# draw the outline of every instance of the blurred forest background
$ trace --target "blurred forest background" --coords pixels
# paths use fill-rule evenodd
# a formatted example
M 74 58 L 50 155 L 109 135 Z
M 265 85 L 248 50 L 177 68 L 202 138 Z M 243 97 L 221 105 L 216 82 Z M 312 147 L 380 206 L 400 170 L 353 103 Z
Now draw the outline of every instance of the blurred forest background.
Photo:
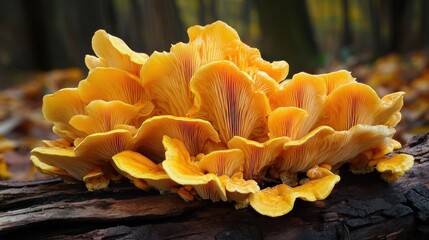
M 226 22 L 238 31 L 244 42 L 260 49 L 264 58 L 270 60 L 284 59 L 290 63 L 292 73 L 303 71 L 314 72 L 317 68 L 341 64 L 354 64 L 372 61 L 378 57 L 393 53 L 404 54 L 427 48 L 429 44 L 429 1 L 425 0 L 287 0 L 141 0 L 13 0 L 0 0 L 0 73 L 27 70 L 49 70 L 74 66 L 84 68 L 84 54 L 92 53 L 91 46 L 91 37 L 96 30 L 102 28 L 111 34 L 122 38 L 133 50 L 150 54 L 154 51 L 167 51 L 173 43 L 187 41 L 186 29 L 192 25 L 199 24 L 204 25 L 220 19 Z M 7 79 L 2 78 L 3 85 Z
M 84 62 L 84 54 L 92 54 L 91 39 L 96 30 L 104 29 L 109 33 L 122 39 L 135 51 L 150 54 L 154 51 L 168 51 L 172 43 L 188 41 L 186 31 L 188 27 L 197 24 L 204 25 L 219 20 L 223 20 L 237 30 L 243 41 L 249 45 L 260 49 L 264 60 L 286 60 L 290 65 L 290 77 L 295 73 L 302 71 L 313 73 L 327 72 L 339 69 L 347 69 L 361 82 L 367 82 L 382 96 L 393 91 L 405 91 L 403 119 L 397 129 L 396 138 L 403 143 L 412 136 L 429 131 L 429 0 L 131 0 L 0 0 L 0 179 L 24 180 L 38 178 L 29 160 L 29 151 L 40 144 L 40 140 L 57 138 L 51 133 L 51 125 L 46 122 L 41 114 L 42 96 L 66 86 L 76 86 L 79 80 L 84 78 L 87 71 Z

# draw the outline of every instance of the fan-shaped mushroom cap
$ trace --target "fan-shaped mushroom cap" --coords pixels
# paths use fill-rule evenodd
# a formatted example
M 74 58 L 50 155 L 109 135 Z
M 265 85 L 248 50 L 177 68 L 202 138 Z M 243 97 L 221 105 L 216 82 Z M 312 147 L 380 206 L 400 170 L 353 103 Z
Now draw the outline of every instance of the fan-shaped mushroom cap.
M 139 75 L 141 66 L 147 61 L 149 55 L 142 53 L 138 53 L 131 50 L 121 39 L 116 37 L 109 34 L 103 30 L 99 30 L 94 33 L 92 40 L 92 47 L 94 51 L 98 58 L 94 56 L 88 55 L 85 56 L 85 62 L 89 70 L 91 70 L 97 67 L 111 67 L 121 69 L 131 73 L 138 76 Z
M 210 173 L 205 174 L 191 158 L 183 143 L 177 139 L 173 139 L 167 136 L 164 136 L 163 143 L 166 149 L 166 160 L 161 163 L 163 167 L 171 179 L 176 182 L 183 185 L 191 185 L 202 199 L 211 199 L 212 201 L 227 200 L 225 187 L 216 174 Z
M 107 132 L 99 133 L 92 134 L 81 140 L 74 150 L 77 156 L 84 157 L 89 159 L 102 160 L 107 163 L 109 162 L 112 156 L 125 150 L 134 149 L 134 140 L 132 134 L 128 130 L 122 129 L 118 129 Z
M 136 141 L 136 145 L 139 151 L 156 163 L 158 163 L 165 159 L 165 150 L 162 142 L 165 135 L 170 137 L 179 139 L 184 144 L 186 149 L 190 154 L 191 156 L 195 156 L 202 152 L 205 144 L 208 140 L 216 142 L 220 141 L 218 134 L 208 121 L 183 117 L 179 117 L 165 115 L 161 116 L 156 116 L 146 120 L 139 129 L 135 137 Z
M 329 112 L 327 121 L 324 123 L 338 130 L 346 130 L 358 124 L 375 125 L 386 125 L 390 127 L 394 127 L 400 119 L 400 115 L 398 112 L 403 104 L 403 92 L 399 92 L 387 95 L 380 100 L 380 99 L 374 90 L 367 85 L 359 83 L 349 83 L 341 86 L 332 91 L 327 100 L 326 104 L 325 111 Z
M 281 184 L 271 188 L 266 188 L 256 193 L 250 194 L 249 198 L 250 204 L 255 210 L 261 214 L 272 217 L 283 216 L 292 210 L 296 198 L 300 198 L 306 201 L 324 200 L 331 192 L 334 186 L 341 178 L 337 175 L 330 175 L 316 180 L 312 180 L 298 187 L 292 188 L 285 184 Z
M 99 189 L 103 186 L 106 187 L 113 171 L 113 169 L 109 162 L 112 156 L 127 149 L 133 149 L 133 139 L 129 131 L 120 129 L 102 133 L 92 134 L 80 141 L 76 148 L 70 147 L 62 147 L 60 143 L 52 142 L 48 147 L 40 147 L 33 149 L 31 153 L 34 164 L 43 170 L 48 173 L 62 175 L 61 170 L 66 172 L 69 175 L 78 180 L 88 179 L 87 184 L 88 189 Z M 47 165 L 52 167 L 47 167 Z
M 254 76 L 259 73 L 266 73 L 268 77 L 277 83 L 285 79 L 287 75 L 289 70 L 289 66 L 287 62 L 283 61 L 275 61 L 271 63 L 263 60 L 259 51 L 257 48 L 253 48 L 243 43 L 239 40 L 235 40 L 224 50 L 226 57 L 223 59 L 233 62 L 238 68 L 247 73 L 255 80 Z
M 204 174 L 199 168 L 196 164 L 191 158 L 188 151 L 185 146 L 180 140 L 171 138 L 165 135 L 163 139 L 163 144 L 166 150 L 165 155 L 165 161 L 161 162 L 163 167 L 172 180 L 182 185 L 196 185 L 205 184 L 218 177 L 214 174 Z
M 190 42 L 196 42 L 200 44 L 200 51 L 202 55 L 203 64 L 213 61 L 220 60 L 229 60 L 242 70 L 248 73 L 257 73 L 258 71 L 262 71 L 266 73 L 277 82 L 284 80 L 288 73 L 289 69 L 288 63 L 284 61 L 275 61 L 270 63 L 262 59 L 259 50 L 255 48 L 252 48 L 241 42 L 239 36 L 235 30 L 222 21 L 216 21 L 215 23 L 204 26 L 194 26 L 189 28 L 188 31 Z
M 85 133 L 76 129 L 68 123 L 71 118 L 76 115 L 80 115 L 85 113 L 85 105 L 79 96 L 78 92 L 76 88 L 66 88 L 58 91 L 53 94 L 48 94 L 43 97 L 43 102 L 42 111 L 45 119 L 54 124 L 53 131 L 58 135 L 72 141 L 76 138 L 85 136 Z
M 128 104 L 140 107 L 142 113 L 150 112 L 153 107 L 153 104 L 147 101 L 147 97 L 144 92 L 144 90 L 140 84 L 137 77 L 123 70 L 112 68 L 96 68 L 90 72 L 87 78 L 79 83 L 78 89 L 79 95 L 84 102 L 88 103 L 94 100 L 114 101 L 115 100 L 121 101 Z
M 221 60 L 225 59 L 225 55 L 224 51 L 228 48 L 231 43 L 235 41 L 240 40 L 238 33 L 232 28 L 225 23 L 221 21 L 216 21 L 215 23 L 209 24 L 205 26 L 198 26 L 198 25 L 190 27 L 187 31 L 189 38 L 190 42 L 195 42 L 199 44 L 199 50 L 201 55 L 202 63 L 205 64 L 215 60 Z
M 38 160 L 45 164 L 64 170 L 68 174 L 74 178 L 78 180 L 83 180 L 83 177 L 89 173 L 93 169 L 97 168 L 100 163 L 99 159 L 86 158 L 86 156 L 80 157 L 76 156 L 76 155 L 72 148 L 48 147 L 39 147 L 32 150 L 31 154 L 35 157 L 36 161 L 35 165 L 43 168 L 49 171 L 47 168 L 37 163 L 37 159 Z
M 101 100 L 94 100 L 86 106 L 86 115 L 77 115 L 73 116 L 70 120 L 70 125 L 79 130 L 89 135 L 90 134 L 101 132 L 107 132 L 114 129 L 123 127 L 123 125 L 128 125 L 134 128 L 140 125 L 138 121 L 139 117 L 143 115 L 138 111 L 140 110 L 132 105 L 116 100 L 108 102 Z M 145 114 L 148 115 L 149 111 Z
M 272 78 L 266 73 L 262 71 L 259 71 L 251 76 L 254 81 L 255 90 L 263 92 L 268 98 L 274 93 L 279 90 L 279 84 Z
M 284 61 L 280 61 L 269 63 L 262 59 L 258 49 L 249 47 L 241 41 L 236 31 L 225 23 L 218 21 L 214 23 L 204 26 L 194 26 L 188 29 L 189 43 L 179 43 L 172 46 L 169 52 L 155 52 L 142 67 L 141 72 L 141 82 L 148 94 L 150 99 L 154 102 L 159 114 L 164 115 L 187 116 L 188 110 L 192 107 L 194 95 L 189 88 L 189 82 L 196 71 L 203 66 L 214 61 L 227 60 L 232 62 L 241 70 L 251 75 L 252 79 L 255 83 L 257 88 L 269 94 L 273 91 L 277 90 L 275 83 L 284 79 L 288 73 L 289 65 Z
M 235 173 L 243 170 L 244 156 L 243 152 L 239 149 L 229 149 L 227 150 L 221 150 L 212 152 L 202 157 L 202 159 L 198 161 L 197 166 L 203 171 L 207 173 L 213 173 L 218 176 L 225 175 L 231 177 Z
M 210 63 L 199 69 L 192 78 L 190 83 L 191 90 L 195 95 L 194 109 L 190 112 L 190 116 L 194 117 L 198 117 L 212 122 L 214 128 L 218 130 L 220 138 L 223 142 L 227 142 L 235 135 L 250 139 L 266 134 L 266 117 L 270 111 L 267 98 L 262 92 L 255 91 L 252 79 L 246 74 L 239 70 L 235 65 L 228 61 L 219 61 Z
M 131 177 L 131 180 L 138 179 L 142 179 L 150 185 L 161 191 L 169 191 L 172 187 L 177 186 L 177 183 L 173 182 L 161 166 L 154 163 L 149 159 L 142 155 L 136 152 L 127 150 L 117 154 L 112 157 L 114 165 L 116 166 L 116 168 L 125 173 L 127 177 Z
M 271 138 L 281 137 L 285 136 L 291 138 L 289 139 L 295 140 L 299 138 L 308 131 L 308 126 L 304 126 L 309 115 L 306 110 L 300 108 L 294 107 L 279 107 L 271 112 L 268 118 L 268 129 L 269 131 L 268 136 Z
M 227 199 L 231 201 L 235 201 L 236 203 L 235 207 L 237 209 L 246 207 L 248 204 L 248 195 L 251 193 L 257 193 L 260 189 L 256 181 L 252 180 L 253 179 L 247 180 L 243 179 L 243 172 L 236 172 L 233 176 L 229 177 L 225 175 L 219 177 L 222 182 L 225 186 L 226 190 Z
M 301 128 L 297 133 L 297 138 L 302 137 L 317 126 L 314 125 L 323 117 L 323 107 L 326 101 L 326 96 L 327 88 L 325 82 L 320 77 L 304 73 L 298 73 L 293 76 L 292 79 L 285 84 L 282 89 L 274 93 L 270 97 L 270 104 L 272 109 L 276 109 L 279 107 L 296 107 L 307 111 L 308 115 L 301 124 Z
M 356 78 L 352 77 L 351 72 L 344 70 L 341 70 L 333 72 L 324 74 L 320 74 L 316 75 L 318 77 L 324 80 L 324 81 L 326 85 L 327 92 L 325 93 L 328 95 L 335 89 L 342 85 L 344 85 L 350 83 L 356 82 Z
M 32 155 L 31 157 L 30 155 L 30 160 L 32 161 L 33 165 L 39 169 L 44 173 L 51 175 L 65 177 L 71 177 L 66 171 L 60 168 L 47 164 L 46 164 L 39 160 L 36 156 Z
M 280 154 L 283 150 L 283 145 L 290 140 L 288 137 L 282 137 L 271 139 L 263 143 L 261 143 L 237 136 L 234 136 L 228 143 L 228 148 L 236 148 L 241 150 L 244 154 L 244 166 L 243 164 L 244 178 L 246 179 L 250 179 L 254 176 L 264 176 L 268 168 L 273 164 L 275 160 Z
M 193 187 L 197 193 L 202 199 L 209 200 L 209 199 L 215 202 L 222 200 L 223 201 L 227 201 L 227 197 L 226 193 L 225 186 L 222 181 L 218 177 L 214 175 L 215 177 L 206 184 L 201 184 L 193 185 Z
M 109 184 L 110 180 L 105 174 L 98 166 L 97 168 L 93 169 L 83 177 L 83 181 L 84 181 L 87 188 L 90 191 L 98 190 L 106 188 Z
M 413 166 L 414 160 L 413 156 L 406 154 L 398 154 L 392 157 L 385 156 L 381 158 L 373 160 L 368 164 L 371 166 L 376 166 L 377 171 L 382 173 L 381 178 L 387 182 L 393 182 L 397 180 L 408 170 Z
M 275 165 L 275 168 L 281 171 L 296 172 L 305 172 L 313 166 L 324 163 L 328 164 L 332 166 L 337 166 L 353 158 L 359 154 L 379 146 L 388 144 L 391 138 L 394 133 L 394 129 L 381 125 L 377 126 L 357 125 L 346 131 L 336 131 L 327 126 L 322 126 L 314 130 L 301 139 L 296 140 L 285 143 L 283 151 Z
M 198 44 L 192 43 L 187 44 L 181 43 L 172 46 L 169 53 L 165 52 L 154 52 L 148 60 L 141 70 L 141 83 L 147 93 L 149 98 L 156 106 L 157 114 L 166 115 L 185 116 L 193 103 L 193 95 L 189 88 L 189 82 L 194 73 L 201 65 L 201 58 L 199 54 Z

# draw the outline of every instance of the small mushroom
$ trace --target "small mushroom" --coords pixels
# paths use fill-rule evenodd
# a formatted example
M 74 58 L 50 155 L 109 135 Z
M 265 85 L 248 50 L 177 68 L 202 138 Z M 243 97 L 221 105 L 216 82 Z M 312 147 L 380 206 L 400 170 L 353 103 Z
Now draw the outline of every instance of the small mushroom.
M 406 154 L 398 154 L 391 157 L 385 156 L 374 160 L 369 163 L 370 166 L 375 166 L 378 172 L 381 172 L 381 178 L 387 182 L 393 182 L 397 180 L 408 170 L 413 166 L 414 160 L 413 156 Z
M 154 105 L 148 101 L 148 98 L 140 84 L 140 80 L 135 76 L 123 70 L 112 68 L 96 68 L 90 71 L 87 78 L 79 83 L 78 88 L 79 96 L 85 103 L 89 103 L 94 100 L 112 101 L 117 100 L 141 108 L 140 112 L 145 113 L 150 112 Z
M 144 114 L 139 113 L 139 109 L 131 105 L 117 100 L 108 102 L 101 100 L 94 100 L 86 106 L 86 115 L 77 115 L 73 116 L 70 120 L 70 125 L 79 130 L 89 135 L 92 134 L 102 132 L 107 132 L 115 129 L 124 127 L 125 124 L 135 129 L 140 126 L 139 122 L 141 115 L 147 115 L 151 112 L 142 113 Z
M 329 95 L 332 91 L 340 86 L 350 83 L 356 82 L 356 78 L 352 77 L 351 72 L 345 70 L 341 70 L 333 72 L 324 74 L 321 74 L 315 75 L 325 81 L 327 91 L 326 94 Z
M 52 94 L 45 95 L 43 98 L 43 102 L 42 111 L 45 119 L 54 124 L 53 128 L 53 132 L 60 136 L 72 141 L 76 138 L 85 136 L 85 133 L 76 129 L 68 123 L 73 116 L 85 114 L 85 105 L 79 96 L 78 92 L 76 88 L 66 88 L 58 91 Z
M 80 157 L 76 156 L 73 148 L 47 147 L 40 147 L 33 149 L 31 153 L 33 157 L 32 158 L 34 165 L 48 173 L 52 173 L 57 174 L 61 171 L 56 169 L 63 169 L 67 174 L 75 179 L 82 181 L 84 176 L 85 176 L 93 169 L 97 168 L 99 163 L 98 162 L 99 159 L 93 159 L 85 157 L 86 156 Z M 38 161 L 50 166 L 55 168 L 49 168 L 44 165 L 38 164 Z
M 87 188 L 90 191 L 98 190 L 106 188 L 109 184 L 111 180 L 107 177 L 106 177 L 102 170 L 98 167 L 93 169 L 83 177 L 83 181 L 84 181 Z
M 149 57 L 143 53 L 137 53 L 133 51 L 120 39 L 107 33 L 107 32 L 103 30 L 99 30 L 94 33 L 92 40 L 92 47 L 98 58 L 94 56 L 88 55 L 85 56 L 85 62 L 89 70 L 91 70 L 97 67 L 111 67 L 121 69 L 129 72 L 135 75 L 139 75 L 141 66 L 146 62 Z
M 294 205 L 296 198 L 299 198 L 305 201 L 311 201 L 322 200 L 328 197 L 335 185 L 341 178 L 337 175 L 330 175 L 316 180 L 311 180 L 300 186 L 292 188 L 285 184 L 280 184 L 274 187 L 264 189 L 256 193 L 250 194 L 249 199 L 250 205 L 260 214 L 272 217 L 276 217 L 284 215 L 291 211 Z
M 208 173 L 212 173 L 218 176 L 225 175 L 231 177 L 235 173 L 243 170 L 244 159 L 244 155 L 242 150 L 238 149 L 230 149 L 226 150 L 221 150 L 212 152 L 202 157 L 197 163 L 197 164 L 201 171 Z
M 119 171 L 125 173 L 126 177 L 130 177 L 135 183 L 137 179 L 143 180 L 151 186 L 162 192 L 170 191 L 170 189 L 177 186 L 177 183 L 173 182 L 161 166 L 154 163 L 149 159 L 142 155 L 136 152 L 127 150 L 114 155 L 112 158 L 114 165 Z
M 229 177 L 225 175 L 220 176 L 220 180 L 224 183 L 226 189 L 226 193 L 228 200 L 236 202 L 235 208 L 238 209 L 242 208 L 247 207 L 248 203 L 249 203 L 248 198 L 249 194 L 258 192 L 260 189 L 256 181 L 252 180 L 253 179 L 247 180 L 243 179 L 243 172 L 236 172 L 233 176 Z

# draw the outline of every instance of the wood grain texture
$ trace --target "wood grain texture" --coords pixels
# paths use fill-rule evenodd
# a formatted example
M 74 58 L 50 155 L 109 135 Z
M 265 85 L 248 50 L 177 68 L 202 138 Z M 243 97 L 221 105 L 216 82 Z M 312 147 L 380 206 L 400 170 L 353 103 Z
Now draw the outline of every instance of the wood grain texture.
M 154 191 L 147 192 L 137 189 L 126 182 L 114 184 L 106 190 L 91 192 L 87 191 L 83 184 L 67 184 L 53 180 L 39 183 L 21 183 L 16 186 L 8 184 L 0 184 L 0 239 L 429 239 L 429 162 L 425 154 L 429 153 L 429 139 L 428 135 L 415 138 L 402 151 L 413 154 L 414 149 L 418 149 L 416 156 L 421 156 L 414 166 L 405 176 L 395 183 L 388 184 L 379 179 L 379 174 L 355 175 L 349 173 L 346 168 L 341 169 L 341 180 L 327 200 L 312 202 L 297 201 L 293 210 L 285 216 L 274 218 L 262 216 L 250 208 L 238 210 L 230 203 L 212 203 L 208 201 L 185 202 L 175 195 L 171 194 L 160 195 Z

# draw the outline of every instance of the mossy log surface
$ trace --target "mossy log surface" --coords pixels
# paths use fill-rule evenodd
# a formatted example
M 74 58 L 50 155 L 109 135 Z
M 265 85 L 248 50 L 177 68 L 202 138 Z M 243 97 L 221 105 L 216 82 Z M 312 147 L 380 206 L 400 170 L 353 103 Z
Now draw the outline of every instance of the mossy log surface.
M 214 203 L 207 201 L 184 202 L 177 195 L 169 194 L 161 195 L 154 191 L 145 192 L 134 187 L 126 182 L 113 184 L 106 190 L 90 192 L 86 190 L 83 184 L 66 184 L 57 179 L 29 182 L 0 181 L 0 239 L 429 239 L 429 134 L 416 136 L 400 151 L 414 155 L 416 159 L 414 167 L 395 183 L 388 184 L 379 179 L 379 174 L 355 175 L 349 173 L 346 168 L 340 170 L 341 180 L 329 197 L 325 201 L 307 202 L 297 200 L 294 209 L 287 215 L 275 218 L 262 216 L 250 208 L 235 210 L 232 203 Z

